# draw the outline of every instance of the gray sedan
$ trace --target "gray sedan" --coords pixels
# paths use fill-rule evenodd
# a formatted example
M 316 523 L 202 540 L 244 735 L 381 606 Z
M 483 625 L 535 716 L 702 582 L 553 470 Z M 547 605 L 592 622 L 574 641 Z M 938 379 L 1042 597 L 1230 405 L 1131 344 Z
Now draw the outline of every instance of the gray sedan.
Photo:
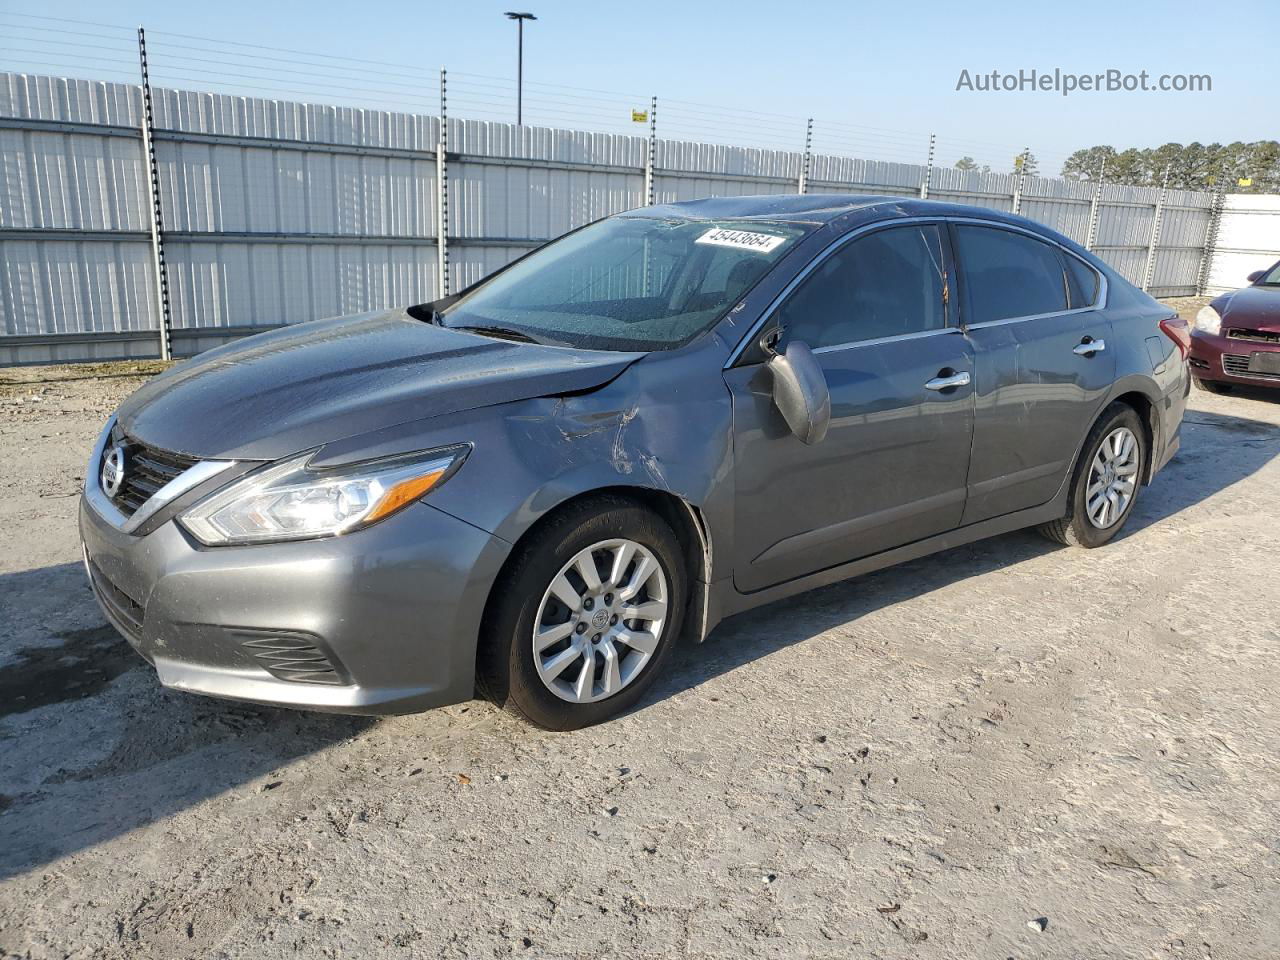
M 105 613 L 171 688 L 272 704 L 366 713 L 413 711 L 484 695 L 547 728 L 568 729 L 599 722 L 637 704 L 683 637 L 701 642 L 722 618 L 815 587 L 991 535 L 1035 525 L 1060 542 L 1096 548 L 1121 530 L 1141 489 L 1176 451 L 1187 388 L 1187 330 L 1173 314 L 1070 240 L 1023 218 L 973 208 L 888 197 L 789 196 L 714 199 L 646 208 L 599 221 L 540 248 L 458 295 L 415 307 L 300 324 L 217 348 L 148 382 L 106 424 L 91 459 L 79 521 L 89 577 Z

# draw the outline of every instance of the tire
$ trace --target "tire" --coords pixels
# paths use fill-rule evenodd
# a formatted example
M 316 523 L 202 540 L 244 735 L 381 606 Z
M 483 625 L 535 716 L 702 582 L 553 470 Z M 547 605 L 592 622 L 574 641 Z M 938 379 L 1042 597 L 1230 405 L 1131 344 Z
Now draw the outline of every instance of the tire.
M 1196 386 L 1200 389 L 1213 394 L 1226 394 L 1232 392 L 1232 385 L 1225 383 L 1194 378 Z
M 573 505 L 554 516 L 522 542 L 493 589 L 482 627 L 477 676 L 479 693 L 537 726 L 556 731 L 574 730 L 608 720 L 633 707 L 664 668 L 676 643 L 688 593 L 681 550 L 676 536 L 664 520 L 628 499 L 604 494 Z M 594 591 L 580 571 L 594 569 L 601 585 Z M 541 653 L 535 652 L 535 622 L 544 641 L 554 636 Z M 566 584 L 578 601 L 576 610 L 563 600 Z M 625 611 L 642 612 L 651 619 L 625 618 Z M 590 653 L 591 674 L 584 677 Z M 611 568 L 623 564 L 616 577 Z
M 1087 436 L 1075 469 L 1069 502 L 1071 511 L 1063 518 L 1041 525 L 1038 529 L 1046 537 L 1064 545 L 1094 548 L 1106 544 L 1122 529 L 1132 512 L 1141 488 L 1150 455 L 1144 427 L 1136 411 L 1126 404 L 1114 404 L 1105 410 Z M 1116 501 L 1104 495 L 1110 506 L 1101 507 L 1089 495 L 1090 487 L 1097 482 L 1108 483 L 1108 477 L 1118 482 L 1111 488 L 1116 494 Z M 1113 438 L 1119 435 L 1127 447 L 1128 439 L 1121 431 L 1126 431 L 1133 444 L 1131 458 L 1117 457 Z M 1129 480 L 1131 488 L 1126 499 L 1121 501 L 1125 478 Z M 1104 471 L 1107 462 L 1111 462 L 1111 472 Z M 1093 518 L 1090 509 L 1091 502 L 1094 506 Z M 1100 518 L 1098 509 L 1106 510 Z M 1109 445 L 1107 451 L 1103 451 L 1104 443 Z

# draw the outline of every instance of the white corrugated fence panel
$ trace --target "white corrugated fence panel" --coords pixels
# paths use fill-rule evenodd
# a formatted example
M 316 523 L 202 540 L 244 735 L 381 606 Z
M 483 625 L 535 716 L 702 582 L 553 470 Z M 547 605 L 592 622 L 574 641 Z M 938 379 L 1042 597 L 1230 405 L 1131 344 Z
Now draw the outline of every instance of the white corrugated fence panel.
M 1225 199 L 1208 284 L 1209 292 L 1217 294 L 1244 286 L 1250 273 L 1267 268 L 1280 260 L 1280 195 L 1227 195 Z
M 147 227 L 146 201 L 147 179 L 141 139 L 29 130 L 0 129 L 0 227 L 36 229 L 141 230 Z
M 1153 296 L 1191 296 L 1197 293 L 1197 280 L 1202 251 L 1197 249 L 1157 249 L 1152 279 L 1149 291 Z
M 327 244 L 200 242 L 172 242 L 168 247 L 168 271 L 174 328 L 279 325 L 332 316 L 362 312 L 426 301 L 434 297 L 436 265 L 434 245 Z
M 157 154 L 165 230 L 182 232 L 331 233 L 365 236 L 433 237 L 436 214 L 435 161 L 397 157 L 308 152 L 301 143 L 298 149 L 247 147 L 224 144 L 158 141 Z
M 141 120 L 141 86 L 105 82 L 10 73 L 0 74 L 0 116 L 57 121 L 101 124 L 139 128 Z
M 88 240 L 0 240 L 0 334 L 12 336 L 34 336 L 158 329 L 150 246 L 144 243 Z

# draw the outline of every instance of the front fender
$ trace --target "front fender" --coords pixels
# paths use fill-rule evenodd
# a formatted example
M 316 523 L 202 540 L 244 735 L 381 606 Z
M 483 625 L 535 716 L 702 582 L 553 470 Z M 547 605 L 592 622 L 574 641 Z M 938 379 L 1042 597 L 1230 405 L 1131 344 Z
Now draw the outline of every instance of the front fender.
M 472 476 L 467 483 L 447 484 L 434 504 L 508 541 L 515 542 L 540 518 L 569 499 L 606 487 L 632 487 L 669 493 L 698 509 L 717 536 L 728 536 L 732 514 L 731 467 L 731 408 L 727 390 L 718 376 L 703 382 L 692 376 L 675 383 L 655 374 L 655 363 L 644 377 L 626 376 L 605 388 L 585 395 L 541 398 L 510 405 L 486 425 L 486 441 L 478 442 L 464 471 Z M 495 498 L 494 484 L 503 491 Z
M 590 392 L 517 401 L 402 426 L 327 447 L 321 453 L 328 464 L 459 443 L 469 443 L 473 450 L 458 473 L 427 498 L 431 505 L 508 542 L 515 543 L 542 517 L 571 498 L 603 488 L 632 487 L 672 494 L 698 511 L 720 557 L 731 557 L 732 511 L 731 403 L 714 349 L 651 355 L 610 383 Z

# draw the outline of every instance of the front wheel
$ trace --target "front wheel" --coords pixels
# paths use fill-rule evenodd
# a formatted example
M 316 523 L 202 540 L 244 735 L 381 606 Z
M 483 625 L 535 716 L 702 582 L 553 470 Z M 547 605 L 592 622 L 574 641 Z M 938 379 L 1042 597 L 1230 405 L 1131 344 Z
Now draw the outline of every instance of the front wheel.
M 1039 529 L 1043 535 L 1062 544 L 1094 548 L 1109 542 L 1120 530 L 1133 510 L 1149 456 L 1145 432 L 1138 415 L 1129 405 L 1117 404 L 1105 411 L 1086 439 L 1073 481 L 1069 513 L 1064 518 L 1042 525 Z
M 537 725 L 552 730 L 573 730 L 607 720 L 633 706 L 660 672 L 675 643 L 683 617 L 687 589 L 678 541 L 664 520 L 629 500 L 605 495 L 567 508 L 530 537 L 494 588 L 483 631 L 479 673 L 481 692 Z

